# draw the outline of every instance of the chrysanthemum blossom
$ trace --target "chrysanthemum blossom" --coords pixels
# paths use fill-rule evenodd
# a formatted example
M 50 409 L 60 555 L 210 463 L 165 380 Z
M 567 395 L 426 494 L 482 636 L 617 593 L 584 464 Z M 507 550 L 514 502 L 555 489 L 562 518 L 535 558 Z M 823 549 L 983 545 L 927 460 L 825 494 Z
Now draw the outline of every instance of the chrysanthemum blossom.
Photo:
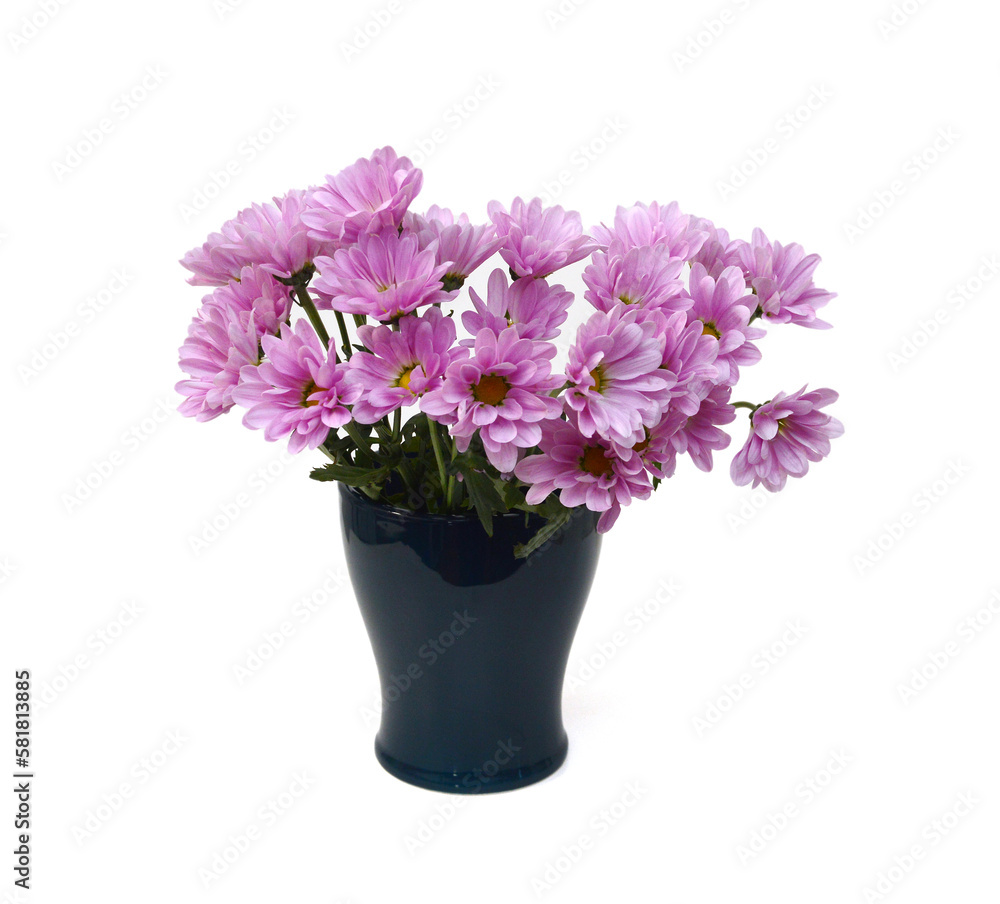
M 807 473 L 810 462 L 818 462 L 830 454 L 830 439 L 843 435 L 844 429 L 842 423 L 821 410 L 836 400 L 839 394 L 829 389 L 820 389 L 809 392 L 804 388 L 792 394 L 781 393 L 751 413 L 751 432 L 745 445 L 737 454 L 731 465 L 731 477 L 737 485 L 762 485 L 770 491 L 782 490 L 788 476 L 801 477 Z
M 252 314 L 217 305 L 205 304 L 189 327 L 188 336 L 179 351 L 181 370 L 189 375 L 189 379 L 179 382 L 176 386 L 176 391 L 185 397 L 178 407 L 181 414 L 202 421 L 208 421 L 228 412 L 234 406 L 233 392 L 239 381 L 242 366 L 259 364 L 259 331 Z
M 179 407 L 180 413 L 206 422 L 227 412 L 233 407 L 232 391 L 238 383 L 242 366 L 259 363 L 259 345 L 261 337 L 267 334 L 277 334 L 282 323 L 287 321 L 291 306 L 289 290 L 259 268 L 245 267 L 240 273 L 240 280 L 231 282 L 205 297 L 202 306 L 189 328 L 188 337 L 179 350 L 180 368 L 191 378 L 177 384 L 177 391 L 186 397 Z
M 498 335 L 487 328 L 479 332 L 471 356 L 450 364 L 442 388 L 424 396 L 419 406 L 432 418 L 448 423 L 460 451 L 465 451 L 477 429 L 489 461 L 502 473 L 510 473 L 518 461 L 519 451 L 537 445 L 541 438 L 540 422 L 559 415 L 562 405 L 548 394 L 562 382 L 560 377 L 552 375 L 547 356 L 539 353 L 537 342 L 520 338 L 515 330 L 504 330 Z
M 416 235 L 401 233 L 391 226 L 379 233 L 361 236 L 357 244 L 339 250 L 331 257 L 317 258 L 318 273 L 312 285 L 319 297 L 317 306 L 349 313 L 369 316 L 379 321 L 390 321 L 423 306 L 450 300 L 450 294 L 444 291 L 442 280 L 448 268 L 446 264 L 437 264 L 435 245 L 421 250 Z
M 601 251 L 594 255 L 591 264 L 584 270 L 583 279 L 588 287 L 585 297 L 596 309 L 606 312 L 621 304 L 634 305 L 643 309 L 671 312 L 687 309 L 692 303 L 684 292 L 682 273 L 684 265 L 683 259 L 671 257 L 669 248 L 662 245 L 632 248 L 623 255 L 613 256 Z
M 347 365 L 336 363 L 333 342 L 325 349 L 308 321 L 299 320 L 294 328 L 282 325 L 280 337 L 264 336 L 261 343 L 266 359 L 257 366 L 247 365 L 241 369 L 241 381 L 233 393 L 234 400 L 247 410 L 242 423 L 253 429 L 263 429 L 266 441 L 276 441 L 287 436 L 289 451 L 297 453 L 307 448 L 314 449 L 323 443 L 331 429 L 340 427 L 352 420 L 349 406 L 359 398 L 362 389 L 347 382 Z
M 731 266 L 739 266 L 740 262 L 738 248 L 743 243 L 732 241 L 727 230 L 717 227 L 709 219 L 692 217 L 690 221 L 690 229 L 705 233 L 706 239 L 698 252 L 689 258 L 690 262 L 702 264 L 710 276 L 717 279 L 724 269 Z
M 504 241 L 497 237 L 494 224 L 472 225 L 467 215 L 463 214 L 456 217 L 450 210 L 434 206 L 423 216 L 409 213 L 404 221 L 404 229 L 417 235 L 422 250 L 435 245 L 438 264 L 447 264 L 448 268 L 443 278 L 445 291 L 456 291 L 464 285 L 465 280 L 500 248 Z
M 742 271 L 737 267 L 729 267 L 722 271 L 717 279 L 713 279 L 702 264 L 696 262 L 691 268 L 688 290 L 694 302 L 688 312 L 689 321 L 701 323 L 704 335 L 710 335 L 719 342 L 718 355 L 715 362 L 721 383 L 734 384 L 739 378 L 739 366 L 755 364 L 761 360 L 761 352 L 752 340 L 764 337 L 765 331 L 749 324 L 756 305 L 756 297 L 748 292 Z
M 705 335 L 701 322 L 689 322 L 685 313 L 672 314 L 665 318 L 660 314 L 654 312 L 651 318 L 657 326 L 658 334 L 663 339 L 663 357 L 660 367 L 667 380 L 667 388 L 654 396 L 660 404 L 663 412 L 678 411 L 684 416 L 691 416 L 697 412 L 702 401 L 719 381 L 719 372 L 715 364 L 719 347 L 718 341 L 714 337 Z
M 622 306 L 608 313 L 598 311 L 579 328 L 574 344 L 570 347 L 567 377 L 570 385 L 565 394 L 565 403 L 576 415 L 579 428 L 585 436 L 594 436 L 629 445 L 640 438 L 644 427 L 656 423 L 660 416 L 660 404 L 655 398 L 670 388 L 669 374 L 661 370 L 665 342 L 654 319 L 637 322 L 638 310 Z
M 224 286 L 231 280 L 239 279 L 241 270 L 246 266 L 255 265 L 274 276 L 288 278 L 308 271 L 315 257 L 333 252 L 333 245 L 310 236 L 301 218 L 307 191 L 295 190 L 282 197 L 275 197 L 272 203 L 256 204 L 243 210 L 222 226 L 220 232 L 211 234 L 203 245 L 188 252 L 180 263 L 193 274 L 188 281 L 191 285 Z
M 360 235 L 387 227 L 399 227 L 408 208 L 422 187 L 422 172 L 407 158 L 400 158 L 390 146 L 375 151 L 370 158 L 361 158 L 335 176 L 328 176 L 325 184 L 311 192 L 306 209 L 302 213 L 302 220 L 315 238 L 341 246 L 356 242 Z
M 419 315 L 406 315 L 398 321 L 398 331 L 386 326 L 363 326 L 358 329 L 359 340 L 369 351 L 356 352 L 349 361 L 348 381 L 362 389 L 362 395 L 353 407 L 354 418 L 360 423 L 371 424 L 398 408 L 412 406 L 422 395 L 441 387 L 448 366 L 466 353 L 455 345 L 456 328 L 453 320 L 434 306 Z
M 560 206 L 545 208 L 539 197 L 526 204 L 521 198 L 515 198 L 509 211 L 497 201 L 489 202 L 488 211 L 497 231 L 497 236 L 504 242 L 499 253 L 517 277 L 547 277 L 556 271 L 590 255 L 596 248 L 595 242 L 584 234 L 581 217 L 577 212 L 566 211 Z
M 731 387 L 721 384 L 713 387 L 708 395 L 701 401 L 697 412 L 690 417 L 678 408 L 670 409 L 660 423 L 648 431 L 646 439 L 634 447 L 643 459 L 651 474 L 662 479 L 673 477 L 678 454 L 688 453 L 699 470 L 710 471 L 713 466 L 713 452 L 728 448 L 732 438 L 719 426 L 731 423 L 736 417 L 736 411 L 730 403 Z
M 645 246 L 662 245 L 668 249 L 670 256 L 686 260 L 698 252 L 707 238 L 706 233 L 692 226 L 691 217 L 682 213 L 676 201 L 662 208 L 656 201 L 649 205 L 637 203 L 630 208 L 618 207 L 613 227 L 609 227 L 603 224 L 592 229 L 592 234 L 601 249 L 614 255 L 623 255 L 632 249 Z
M 243 267 L 237 278 L 218 288 L 204 300 L 205 304 L 246 312 L 252 312 L 262 336 L 266 333 L 277 334 L 281 324 L 288 321 L 292 309 L 291 288 L 279 283 L 261 267 Z
M 487 288 L 487 301 L 483 300 L 473 288 L 469 292 L 475 310 L 463 312 L 462 321 L 467 331 L 474 337 L 485 327 L 498 334 L 504 329 L 515 327 L 521 338 L 537 340 L 552 340 L 560 334 L 560 327 L 565 321 L 574 296 L 560 285 L 551 286 L 543 279 L 519 279 L 510 284 L 504 271 L 498 268 L 491 274 Z M 471 348 L 475 345 L 475 339 L 465 339 L 460 343 Z
M 803 248 L 795 243 L 785 246 L 778 242 L 771 243 L 761 229 L 755 229 L 750 243 L 741 243 L 736 251 L 747 283 L 753 287 L 765 320 L 775 323 L 792 323 L 812 328 L 829 329 L 830 324 L 817 318 L 817 311 L 837 295 L 814 286 L 813 274 L 821 259 L 818 254 L 806 255 Z
M 639 454 L 628 448 L 622 449 L 598 437 L 587 437 L 580 431 L 571 415 L 569 421 L 560 419 L 544 422 L 541 427 L 540 453 L 527 456 L 514 469 L 515 475 L 530 486 L 525 499 L 530 504 L 538 504 L 558 490 L 563 506 L 572 508 L 582 505 L 592 511 L 602 513 L 598 523 L 598 531 L 603 533 L 610 529 L 618 518 L 622 508 L 635 499 L 647 499 L 653 491 L 649 475 Z

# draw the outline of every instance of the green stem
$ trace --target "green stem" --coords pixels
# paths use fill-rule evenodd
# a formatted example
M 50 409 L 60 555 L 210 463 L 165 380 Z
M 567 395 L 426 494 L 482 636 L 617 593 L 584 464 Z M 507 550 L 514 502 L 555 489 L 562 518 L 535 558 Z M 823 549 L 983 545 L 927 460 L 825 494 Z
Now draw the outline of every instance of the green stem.
M 740 401 L 738 402 L 732 403 L 732 407 L 738 409 L 749 409 L 751 420 L 753 415 L 761 406 L 763 405 Z
M 448 479 L 448 483 L 446 493 L 446 507 L 450 512 L 453 508 L 454 493 L 457 482 L 456 476 L 452 473 Z M 451 462 L 454 463 L 457 453 L 457 446 L 453 437 L 451 440 Z
M 308 290 L 304 285 L 296 286 L 295 291 L 299 304 L 306 312 L 317 334 L 323 343 L 325 347 L 329 347 L 330 337 L 316 308 L 309 294 Z
M 394 442 L 398 443 L 401 438 L 402 414 L 401 408 L 396 408 L 393 415 L 392 435 Z
M 428 429 L 438 468 L 442 492 L 447 493 L 447 473 L 436 422 L 428 417 Z M 447 507 L 447 497 L 445 503 Z
M 343 343 L 342 347 L 347 360 L 351 359 L 352 351 L 349 335 L 347 330 L 347 326 L 343 314 L 339 311 L 335 311 L 335 316 Z
M 345 424 L 343 428 L 359 447 L 365 450 L 370 458 L 374 461 L 376 457 L 372 446 L 368 439 L 358 428 L 357 423 L 352 420 Z

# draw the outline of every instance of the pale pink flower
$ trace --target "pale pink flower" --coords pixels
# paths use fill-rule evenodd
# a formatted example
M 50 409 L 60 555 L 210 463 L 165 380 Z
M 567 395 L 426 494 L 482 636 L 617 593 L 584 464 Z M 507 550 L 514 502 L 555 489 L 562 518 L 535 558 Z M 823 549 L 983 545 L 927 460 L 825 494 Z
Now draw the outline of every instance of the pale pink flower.
M 361 158 L 335 176 L 327 176 L 326 184 L 312 191 L 306 208 L 302 213 L 302 220 L 316 239 L 333 243 L 338 247 L 356 242 L 362 234 L 401 225 L 408 208 L 422 187 L 422 172 L 407 158 L 400 158 L 390 146 L 375 151 L 370 158 Z

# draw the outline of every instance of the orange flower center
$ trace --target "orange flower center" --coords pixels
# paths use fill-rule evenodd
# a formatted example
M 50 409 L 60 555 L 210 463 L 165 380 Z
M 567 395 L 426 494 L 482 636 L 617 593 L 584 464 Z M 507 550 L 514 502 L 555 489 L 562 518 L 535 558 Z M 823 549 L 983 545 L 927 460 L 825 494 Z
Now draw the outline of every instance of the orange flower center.
M 496 375 L 484 375 L 472 389 L 473 397 L 481 403 L 492 406 L 498 406 L 506 397 L 509 390 L 509 385 L 503 377 Z
M 607 458 L 604 449 L 598 446 L 588 446 L 585 450 L 581 462 L 581 466 L 583 470 L 597 477 L 610 475 L 613 469 L 613 465 L 611 459 Z
M 714 323 L 705 321 L 703 328 L 703 335 L 711 335 L 717 339 L 721 339 L 721 335 Z

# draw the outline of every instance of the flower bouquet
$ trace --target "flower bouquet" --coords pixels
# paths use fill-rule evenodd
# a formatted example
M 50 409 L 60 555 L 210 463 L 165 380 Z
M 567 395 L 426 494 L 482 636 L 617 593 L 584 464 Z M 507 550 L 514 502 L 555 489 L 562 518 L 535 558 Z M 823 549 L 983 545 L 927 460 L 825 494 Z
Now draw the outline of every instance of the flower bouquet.
M 240 406 L 246 427 L 263 430 L 266 441 L 287 440 L 291 453 L 318 449 L 329 461 L 311 473 L 319 481 L 339 481 L 391 506 L 437 514 L 474 511 L 489 534 L 496 514 L 519 510 L 541 516 L 545 526 L 516 553 L 526 557 L 581 507 L 600 513 L 597 531 L 608 531 L 631 500 L 649 498 L 685 454 L 705 472 L 731 438 L 722 428 L 747 409 L 750 435 L 730 465 L 733 481 L 778 490 L 827 454 L 842 425 L 823 410 L 838 397 L 829 389 L 780 392 L 762 404 L 731 399 L 743 367 L 758 363 L 765 324 L 828 328 L 816 312 L 834 296 L 812 282 L 819 257 L 755 231 L 750 241 L 736 240 L 709 221 L 684 215 L 676 203 L 619 207 L 613 223 L 584 231 L 579 214 L 515 198 L 509 209 L 493 201 L 486 226 L 436 206 L 419 215 L 410 209 L 422 185 L 422 172 L 386 147 L 309 190 L 300 190 L 244 210 L 182 259 L 192 284 L 211 287 L 180 351 L 182 413 L 206 422 Z M 555 343 L 576 296 L 552 278 L 560 269 L 589 257 L 583 300 L 593 308 L 558 366 Z M 484 296 L 470 288 L 459 331 L 455 309 L 467 279 L 497 253 L 507 267 L 491 272 Z
M 760 404 L 731 398 L 743 368 L 758 363 L 765 325 L 828 326 L 816 314 L 833 296 L 812 283 L 819 257 L 755 231 L 750 241 L 734 240 L 710 222 L 655 203 L 619 209 L 612 223 L 585 232 L 579 214 L 515 198 L 509 209 L 493 201 L 485 226 L 435 206 L 418 215 L 410 208 L 423 183 L 421 171 L 386 147 L 315 186 L 242 211 L 181 261 L 195 285 L 212 286 L 180 350 L 182 413 L 207 422 L 240 406 L 244 424 L 295 452 L 318 450 L 328 459 L 311 477 L 340 483 L 342 527 L 349 572 L 376 658 L 382 689 L 382 719 L 374 750 L 391 774 L 422 787 L 466 793 L 517 788 L 549 776 L 566 757 L 567 737 L 561 721 L 561 691 L 569 650 L 596 568 L 601 538 L 632 500 L 649 498 L 685 456 L 706 472 L 731 439 L 723 428 L 747 410 L 750 436 L 731 463 L 733 481 L 778 490 L 827 454 L 842 425 L 824 410 L 838 397 L 829 389 L 780 393 Z M 583 300 L 588 312 L 562 357 L 555 343 L 576 296 L 552 278 L 560 269 L 585 259 Z M 456 311 L 468 278 L 497 254 L 506 266 L 492 270 L 481 293 L 470 287 L 459 315 Z

